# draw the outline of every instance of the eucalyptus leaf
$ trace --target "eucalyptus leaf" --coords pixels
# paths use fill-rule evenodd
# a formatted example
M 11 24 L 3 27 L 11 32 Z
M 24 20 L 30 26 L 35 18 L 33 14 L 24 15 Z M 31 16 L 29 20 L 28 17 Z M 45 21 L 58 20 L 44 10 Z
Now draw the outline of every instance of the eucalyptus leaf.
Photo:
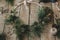
M 53 11 L 48 7 L 41 7 L 38 14 L 38 18 L 40 22 L 40 23 L 44 21 L 45 25 L 46 24 L 52 21 L 53 19 Z
M 43 32 L 44 26 L 43 25 L 36 22 L 35 21 L 32 27 L 32 31 L 34 35 L 40 37 L 42 32 Z

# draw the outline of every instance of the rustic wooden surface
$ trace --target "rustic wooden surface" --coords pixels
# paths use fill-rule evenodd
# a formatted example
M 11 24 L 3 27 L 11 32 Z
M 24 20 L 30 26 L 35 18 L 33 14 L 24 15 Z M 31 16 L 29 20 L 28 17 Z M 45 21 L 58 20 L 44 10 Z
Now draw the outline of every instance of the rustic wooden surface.
M 31 11 L 30 9 L 31 13 L 30 16 L 31 14 L 30 19 L 30 25 L 36 21 L 37 21 L 38 17 L 37 18 L 38 14 L 38 9 L 39 7 L 33 4 L 31 4 L 30 8 L 31 6 Z M 46 27 L 44 33 L 42 33 L 41 40 L 54 40 L 54 37 L 50 34 L 50 30 L 52 26 L 52 24 L 50 24 L 46 25 Z M 20 14 L 17 14 L 20 16 L 21 20 L 24 20 L 22 21 L 26 24 L 28 24 L 28 16 L 29 16 L 27 12 L 26 14 L 26 10 L 23 4 L 20 8 L 17 9 L 20 10 Z M 0 15 L 0 33 L 4 32 L 3 31 L 4 23 L 5 16 L 1 14 Z M 8 7 L 9 6 L 5 4 L 7 3 L 3 0 L 1 0 L 0 4 L 0 8 L 2 6 Z M 53 10 L 56 15 L 60 18 L 60 14 L 57 13 L 59 13 L 55 6 L 54 6 Z M 51 8 L 51 3 L 47 3 L 43 5 L 46 7 L 47 6 Z M 40 38 L 34 37 L 30 40 L 40 40 Z M 15 1 L 16 3 L 14 4 L 16 4 L 21 0 L 17 0 Z M 16 36 L 15 34 L 15 38 L 10 39 L 10 40 L 15 40 Z M 6 28 L 5 31 L 8 31 L 10 29 Z M 38 0 L 34 0 L 32 1 L 38 2 Z M 27 40 L 27 38 L 25 39 Z M 11 10 L 11 7 L 10 8 Z M 8 27 L 8 26 L 7 25 L 7 27 Z M 14 35 L 14 34 L 13 33 L 13 35 Z M 8 39 L 8 40 L 9 40 L 9 39 Z

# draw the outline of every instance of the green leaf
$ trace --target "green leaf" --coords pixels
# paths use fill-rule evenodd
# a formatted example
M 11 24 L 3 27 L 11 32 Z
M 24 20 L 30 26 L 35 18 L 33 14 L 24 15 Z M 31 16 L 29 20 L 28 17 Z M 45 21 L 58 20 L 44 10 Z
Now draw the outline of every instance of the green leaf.
M 39 9 L 39 13 L 38 16 L 39 19 L 43 19 L 45 17 L 45 13 L 44 8 L 40 8 L 42 9 Z
M 32 27 L 32 31 L 36 37 L 37 36 L 40 37 L 42 32 L 43 32 L 44 26 L 41 26 L 43 25 L 36 22 L 35 21 Z
M 48 7 L 41 7 L 38 14 L 38 18 L 40 23 L 44 21 L 45 25 L 46 24 L 52 21 L 53 19 L 53 11 Z
M 15 23 L 15 21 L 20 17 L 18 17 L 14 15 L 10 15 L 6 20 L 5 22 L 8 24 L 11 23 L 9 24 L 14 23 Z
M 16 30 L 16 33 L 19 39 L 19 40 L 23 40 L 24 36 L 25 36 L 29 37 L 27 36 L 30 35 L 29 31 L 30 33 L 30 29 L 29 25 L 28 25 L 23 24 L 19 26 L 17 25 L 15 26 Z M 20 39 L 20 37 L 21 37 L 21 38 Z

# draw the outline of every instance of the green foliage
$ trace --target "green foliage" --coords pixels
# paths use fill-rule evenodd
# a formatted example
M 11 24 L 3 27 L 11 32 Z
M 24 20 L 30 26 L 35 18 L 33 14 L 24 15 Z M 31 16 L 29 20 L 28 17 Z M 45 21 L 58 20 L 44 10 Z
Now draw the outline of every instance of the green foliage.
M 22 24 L 24 25 L 16 26 L 15 25 L 16 29 L 16 33 L 19 39 L 19 40 L 23 40 L 26 35 L 28 37 L 30 31 L 29 26 L 29 25 Z
M 52 14 L 53 14 L 53 10 L 48 7 L 45 7 L 44 9 L 46 14 L 48 15 L 49 13 Z
M 19 34 L 26 34 L 26 36 L 29 32 L 29 25 L 26 25 L 25 24 L 21 25 L 19 26 L 21 27 L 15 26 L 17 31 L 19 31 Z
M 11 24 L 17 22 L 15 21 L 19 19 L 20 18 L 14 15 L 10 15 L 6 20 L 5 22 L 8 24 Z
M 56 21 L 59 26 L 60 24 L 60 19 L 57 19 Z
M 39 19 L 43 19 L 45 17 L 45 13 L 44 8 L 40 8 L 42 9 L 39 9 L 39 14 L 38 15 Z
M 19 40 L 23 40 L 25 36 L 29 37 L 31 31 L 35 36 L 41 37 L 40 36 L 43 31 L 43 26 L 37 22 L 34 22 L 34 24 L 32 26 L 24 24 L 21 24 L 21 21 L 18 16 L 17 18 L 15 15 L 11 15 L 7 18 L 9 19 L 6 19 L 6 23 L 9 24 L 14 24 L 14 28 L 16 29 L 17 38 L 18 36 Z M 31 26 L 31 30 L 30 28 Z M 7 20 L 8 20 L 8 21 L 7 22 Z
M 7 0 L 5 1 L 13 6 L 14 4 L 14 0 Z
M 0 40 L 6 40 L 6 36 L 3 32 L 1 35 L 0 33 Z
M 59 39 L 60 37 L 60 30 L 59 30 L 56 35 Z
M 38 19 L 41 23 L 43 20 L 45 24 L 50 22 L 51 20 L 52 22 L 53 16 L 53 12 L 50 8 L 46 7 L 45 8 L 43 7 L 41 8 L 40 9 L 38 15 Z
M 37 22 L 34 22 L 33 26 L 32 24 L 32 31 L 36 37 L 37 36 L 40 37 L 42 32 L 43 32 L 44 28 L 45 27 L 41 24 Z
M 36 36 L 40 37 L 41 36 L 41 34 L 43 31 L 44 30 L 44 26 L 53 20 L 53 11 L 50 8 L 47 7 L 42 7 L 39 9 L 39 13 L 38 13 L 38 22 L 36 22 L 33 24 L 33 32 Z M 39 23 L 38 23 L 39 22 Z
M 56 30 L 58 30 L 56 34 L 57 37 L 60 38 L 60 19 L 55 20 L 57 21 L 57 25 L 58 29 Z
M 8 24 L 12 24 L 15 29 L 16 29 L 16 33 L 18 38 L 20 39 L 18 40 L 23 40 L 25 36 L 28 36 L 30 31 L 29 26 L 30 25 L 27 25 L 23 24 L 19 17 L 16 16 L 15 12 L 10 12 L 15 15 L 9 15 L 9 16 L 6 20 L 5 22 L 8 26 Z M 13 24 L 14 24 L 15 25 L 13 25 Z
M 52 10 L 45 8 L 41 8 L 39 11 L 38 17 L 40 21 L 41 20 L 39 24 L 39 22 L 34 22 L 34 24 L 30 25 L 32 26 L 28 25 L 22 23 L 20 18 L 16 16 L 16 15 L 15 11 L 11 11 L 11 15 L 8 15 L 10 16 L 6 19 L 5 23 L 6 21 L 6 24 L 15 24 L 13 26 L 16 30 L 17 38 L 18 36 L 19 40 L 24 40 L 25 35 L 26 36 L 29 37 L 31 31 L 35 36 L 40 37 L 42 32 L 43 32 L 44 28 L 44 25 L 42 24 L 41 23 L 43 21 L 46 23 L 48 23 L 52 17 L 52 15 L 47 16 L 50 12 L 51 14 L 54 13 L 50 11 Z M 12 14 L 13 14 L 13 15 L 12 16 Z M 31 28 L 30 29 L 30 27 L 31 27 Z
M 40 37 L 42 32 L 43 32 L 44 26 L 40 23 L 36 22 L 35 21 L 33 25 L 27 25 L 22 23 L 20 18 L 15 15 L 17 14 L 13 11 L 11 11 L 11 15 L 8 15 L 10 16 L 6 19 L 5 23 L 6 21 L 6 24 L 15 24 L 13 26 L 16 30 L 16 34 L 19 39 L 19 40 L 23 40 L 25 36 L 29 37 L 31 31 L 35 36 L 36 36 Z M 43 16 L 44 11 L 42 14 Z M 41 17 L 45 18 L 42 16 L 41 16 Z M 13 15 L 12 16 L 12 14 L 13 14 Z M 45 15 L 44 14 L 44 16 L 45 16 Z M 31 27 L 31 28 L 30 29 L 30 27 Z
M 50 18 L 47 17 L 42 20 L 43 21 L 46 23 L 49 23 L 50 22 Z

